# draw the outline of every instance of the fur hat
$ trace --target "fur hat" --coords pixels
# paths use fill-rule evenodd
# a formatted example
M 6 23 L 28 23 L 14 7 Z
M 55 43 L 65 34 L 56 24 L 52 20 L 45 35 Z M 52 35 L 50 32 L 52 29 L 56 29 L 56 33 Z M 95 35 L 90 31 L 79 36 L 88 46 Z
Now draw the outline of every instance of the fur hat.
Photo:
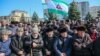
M 67 32 L 67 29 L 65 28 L 61 28 L 57 31 L 59 31 L 59 33 Z
M 32 32 L 39 32 L 39 30 L 38 26 L 35 26 L 32 28 Z
M 10 35 L 9 30 L 5 29 L 3 29 L 0 31 L 1 35 L 9 35 L 9 33 Z
M 49 32 L 55 30 L 52 28 L 48 28 L 44 31 L 47 32 Z
M 16 31 L 19 32 L 23 32 L 24 31 L 23 27 L 19 27 L 19 29 L 18 27 Z
M 79 26 L 78 28 L 77 26 L 77 31 L 86 31 L 86 28 L 83 26 Z

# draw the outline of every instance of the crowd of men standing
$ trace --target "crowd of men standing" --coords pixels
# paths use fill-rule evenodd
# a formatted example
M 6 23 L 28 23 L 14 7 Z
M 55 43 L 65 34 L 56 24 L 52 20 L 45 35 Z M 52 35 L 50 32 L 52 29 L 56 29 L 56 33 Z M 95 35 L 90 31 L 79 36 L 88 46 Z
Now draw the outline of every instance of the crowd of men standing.
M 14 22 L 8 22 L 5 20 L 4 19 L 0 21 L 0 56 L 100 56 L 100 19 L 99 17 L 95 19 L 90 21 L 80 20 L 55 20 L 43 21 L 30 23 Z

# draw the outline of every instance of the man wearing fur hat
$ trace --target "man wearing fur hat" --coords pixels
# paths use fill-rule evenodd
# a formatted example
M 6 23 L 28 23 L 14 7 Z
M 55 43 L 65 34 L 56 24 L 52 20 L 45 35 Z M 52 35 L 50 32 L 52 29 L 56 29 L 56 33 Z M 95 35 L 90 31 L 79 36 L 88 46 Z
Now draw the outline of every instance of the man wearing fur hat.
M 54 48 L 53 48 L 56 37 L 55 35 L 54 37 L 54 29 L 52 28 L 47 28 L 45 32 L 45 35 L 43 36 L 44 44 L 44 48 L 45 52 L 44 50 L 45 54 L 44 52 L 45 56 L 55 56 Z
M 74 38 L 72 51 L 72 56 L 91 56 L 91 45 L 92 41 L 89 35 L 90 34 L 86 34 L 85 31 L 86 30 L 84 26 L 81 26 L 77 27 L 77 35 L 74 36 L 75 40 Z
M 43 56 L 42 52 L 43 42 L 42 38 L 39 34 L 39 30 L 38 27 L 34 27 L 32 30 L 32 32 L 31 36 L 26 37 L 25 40 L 25 44 L 26 50 L 25 50 L 27 54 L 25 55 L 30 56 Z
M 55 40 L 54 47 L 55 52 L 56 56 L 70 56 L 71 52 L 72 44 L 72 38 L 69 34 L 68 36 L 68 32 L 66 28 L 62 28 L 60 29 L 59 30 L 60 36 L 57 36 L 59 37 Z
M 11 51 L 9 47 L 10 47 L 11 39 L 10 37 L 9 39 L 9 31 L 6 29 L 2 29 L 0 33 L 1 37 L 0 35 L 1 39 L 0 37 L 0 56 L 10 56 Z
M 24 40 L 22 39 L 24 39 L 23 34 L 24 31 L 22 27 L 20 28 L 19 28 L 16 30 L 16 34 L 12 37 L 11 48 L 11 53 L 12 51 L 11 56 L 24 56 L 24 51 L 25 53 L 23 44 Z

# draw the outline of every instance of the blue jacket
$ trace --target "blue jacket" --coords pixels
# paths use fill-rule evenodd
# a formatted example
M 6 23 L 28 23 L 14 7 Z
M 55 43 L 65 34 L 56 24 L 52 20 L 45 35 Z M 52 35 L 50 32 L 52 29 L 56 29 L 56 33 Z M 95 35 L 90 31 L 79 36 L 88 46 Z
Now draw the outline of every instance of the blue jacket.
M 6 56 L 8 56 L 11 52 L 10 47 L 11 39 L 9 38 L 8 40 L 4 42 L 0 39 L 0 53 L 5 53 Z
M 55 41 L 54 45 L 54 49 L 56 54 L 56 56 L 60 56 L 61 53 L 64 53 L 68 56 L 70 56 L 72 44 L 72 38 L 73 37 L 69 36 L 64 39 L 63 38 L 64 41 L 64 45 L 62 40 L 61 38 L 63 37 L 61 37 L 59 36 Z M 62 44 L 63 44 L 63 45 L 62 46 Z

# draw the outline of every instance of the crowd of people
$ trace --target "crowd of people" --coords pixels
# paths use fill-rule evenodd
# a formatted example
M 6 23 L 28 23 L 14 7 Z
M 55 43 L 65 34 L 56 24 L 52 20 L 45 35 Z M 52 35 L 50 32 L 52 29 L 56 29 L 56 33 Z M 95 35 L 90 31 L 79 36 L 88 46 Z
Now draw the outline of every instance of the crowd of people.
M 82 20 L 53 20 L 43 21 L 35 22 L 35 21 L 30 23 L 22 22 L 8 22 L 8 21 L 4 19 L 0 21 L 0 56 L 100 56 L 100 19 L 99 17 L 90 21 Z

